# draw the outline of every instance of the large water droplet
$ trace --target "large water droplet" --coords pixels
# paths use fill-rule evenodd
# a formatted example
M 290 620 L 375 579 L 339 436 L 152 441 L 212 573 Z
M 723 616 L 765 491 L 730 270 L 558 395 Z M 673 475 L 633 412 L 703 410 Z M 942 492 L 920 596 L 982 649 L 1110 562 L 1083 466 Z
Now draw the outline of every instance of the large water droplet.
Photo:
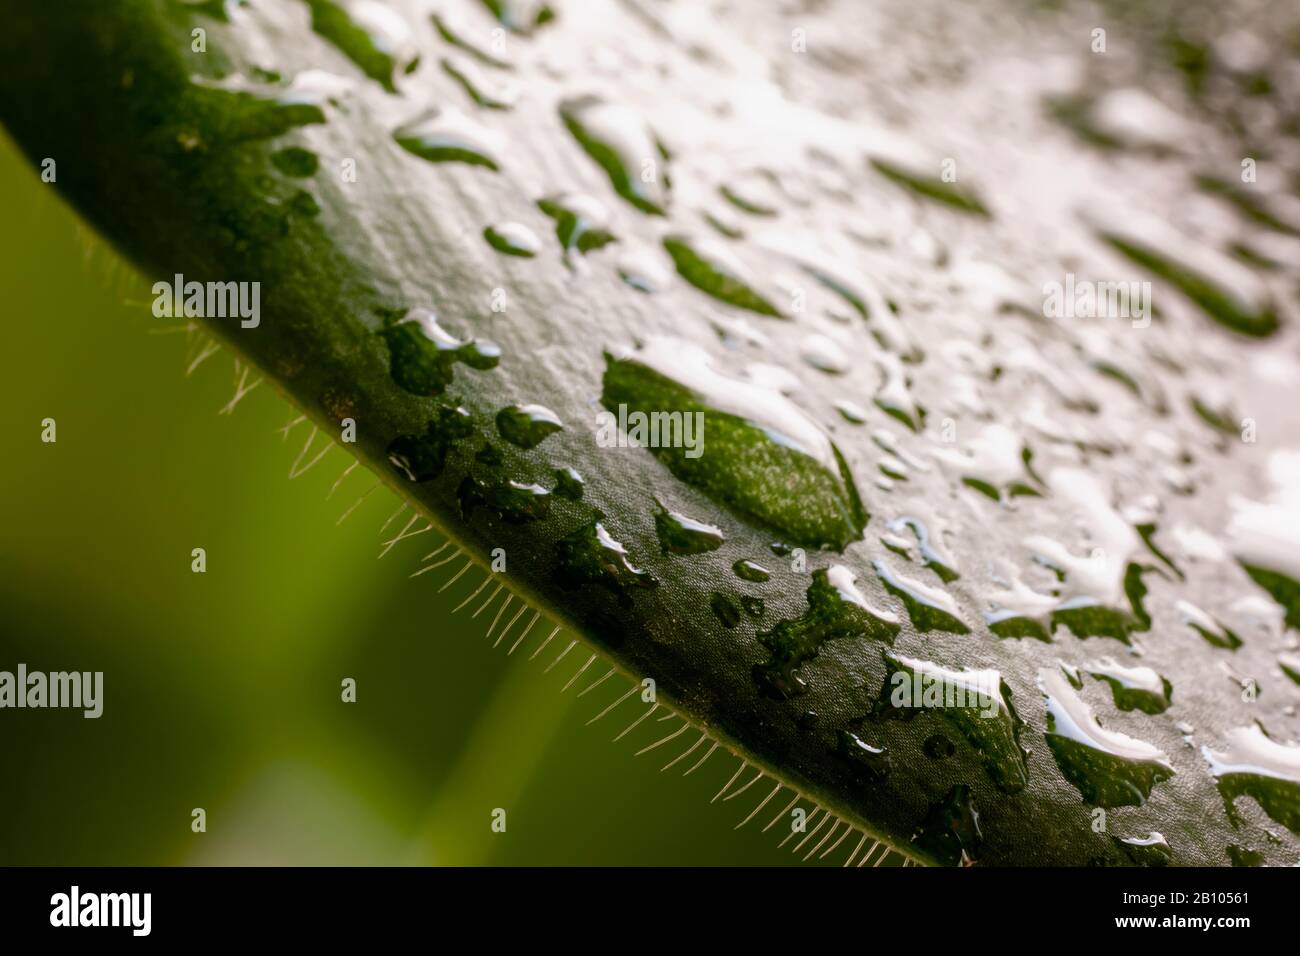
M 1151 744 L 1102 727 L 1090 708 L 1058 670 L 1044 668 L 1039 675 L 1040 685 L 1046 697 L 1047 721 L 1046 740 L 1063 775 L 1079 790 L 1087 803 L 1104 807 L 1141 806 L 1158 783 L 1174 775 L 1174 771 L 1166 755 Z
M 860 536 L 866 517 L 846 464 L 825 432 L 788 399 L 769 389 L 723 375 L 712 368 L 708 353 L 692 343 L 656 336 L 640 350 L 607 357 L 602 402 L 611 413 L 601 427 L 606 447 L 617 444 L 620 425 L 630 444 L 648 447 L 681 479 L 771 527 L 795 543 L 840 549 Z M 685 428 L 702 422 L 697 434 Z

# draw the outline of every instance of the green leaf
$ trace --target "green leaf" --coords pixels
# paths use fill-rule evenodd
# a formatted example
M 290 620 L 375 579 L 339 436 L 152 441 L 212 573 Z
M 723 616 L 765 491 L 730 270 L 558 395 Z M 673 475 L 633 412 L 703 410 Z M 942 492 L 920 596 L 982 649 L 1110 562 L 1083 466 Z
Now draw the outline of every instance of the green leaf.
M 862 10 L 844 4 L 806 40 L 819 55 L 782 47 L 801 26 L 775 7 L 752 11 L 756 23 L 696 33 L 669 10 L 626 4 L 589 18 L 537 4 L 494 2 L 435 18 L 419 3 L 9 0 L 1 40 L 0 118 L 36 167 L 54 158 L 58 191 L 165 291 L 175 282 L 259 284 L 257 315 L 203 315 L 207 327 L 259 368 L 331 435 L 352 419 L 358 439 L 345 447 L 480 562 L 504 548 L 510 588 L 596 645 L 718 740 L 854 827 L 925 863 L 1126 864 L 1124 846 L 1159 830 L 1175 864 L 1221 864 L 1244 849 L 1272 863 L 1295 862 L 1299 778 L 1278 654 L 1283 633 L 1256 581 L 1293 609 L 1299 548 L 1285 498 L 1263 482 L 1261 452 L 1202 422 L 1196 407 L 1274 422 L 1270 448 L 1296 437 L 1294 418 L 1250 371 L 1249 337 L 1290 334 L 1274 285 L 1205 242 L 1158 250 L 1124 224 L 1074 216 L 1097 197 L 1172 213 L 1167 169 L 1114 170 L 1114 157 L 1048 129 L 1034 96 L 1010 101 L 952 70 L 942 96 L 916 88 L 915 143 L 882 123 L 861 91 L 913 84 L 913 63 L 880 48 Z M 1043 287 L 1071 272 L 1088 281 L 1155 282 L 1155 317 L 1044 316 Z M 1168 709 L 1116 708 L 1105 684 L 1061 676 L 1132 648 L 1173 694 Z M 992 63 L 1024 56 L 994 26 L 945 4 L 923 5 Z M 1232 495 L 1256 502 L 1285 546 L 1260 548 L 1259 521 L 1246 517 L 1217 553 L 1202 537 L 1230 526 Z M 1088 31 L 1061 14 L 1036 28 L 1073 57 Z M 1204 153 L 1234 169 L 1242 147 L 1222 131 L 1206 136 Z M 518 100 L 474 92 L 477 73 L 519 84 Z M 637 413 L 660 434 L 659 448 L 628 445 Z M 1277 737 L 1243 731 L 1258 720 Z

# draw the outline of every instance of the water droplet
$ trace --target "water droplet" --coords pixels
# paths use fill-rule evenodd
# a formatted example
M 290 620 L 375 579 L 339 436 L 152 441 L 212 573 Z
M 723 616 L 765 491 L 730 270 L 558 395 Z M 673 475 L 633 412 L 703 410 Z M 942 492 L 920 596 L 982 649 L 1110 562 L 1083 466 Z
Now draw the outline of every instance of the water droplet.
M 740 619 L 740 611 L 729 597 L 719 592 L 713 592 L 710 599 L 710 607 L 717 618 L 726 628 L 733 629 L 738 626 Z
M 409 26 L 394 9 L 376 0 L 353 0 L 344 4 L 333 0 L 307 0 L 311 10 L 313 30 L 331 43 L 355 63 L 362 72 L 378 82 L 390 93 L 397 92 L 392 78 L 398 68 L 408 73 L 418 61 L 414 38 Z
M 889 353 L 878 353 L 875 360 L 881 375 L 881 380 L 873 399 L 878 407 L 901 422 L 913 431 L 919 431 L 924 423 L 925 411 L 916 404 L 910 392 L 910 379 L 898 357 Z
M 459 83 L 462 88 L 475 104 L 486 109 L 505 110 L 511 109 L 519 98 L 519 88 L 512 83 L 499 82 L 488 76 L 474 63 L 464 59 L 444 57 L 441 64 L 444 71 Z
M 1300 835 L 1300 746 L 1280 744 L 1270 739 L 1258 725 L 1229 730 L 1223 751 L 1215 751 L 1203 746 L 1202 752 L 1215 778 L 1229 815 L 1235 822 L 1237 818 L 1233 805 L 1236 798 L 1243 795 L 1253 798 L 1269 817 Z
M 772 630 L 758 633 L 757 638 L 772 654 L 770 661 L 754 667 L 754 677 L 765 690 L 777 697 L 788 698 L 806 691 L 807 683 L 799 672 L 800 666 L 818 656 L 822 646 L 828 640 L 852 637 L 863 637 L 890 643 L 901 627 L 893 612 L 872 607 L 856 587 L 854 573 L 840 564 L 827 569 L 817 569 L 807 593 L 808 607 L 800 617 L 780 621 Z
M 319 166 L 319 160 L 315 153 L 300 147 L 288 147 L 272 154 L 271 159 L 274 166 L 281 172 L 286 175 L 299 178 L 309 177 L 315 174 Z
M 639 351 L 607 356 L 602 401 L 611 414 L 602 429 L 615 427 L 614 415 L 627 419 L 622 425 L 631 445 L 658 445 L 652 449 L 677 477 L 771 527 L 795 543 L 813 546 L 829 545 L 839 550 L 860 536 L 866 517 L 846 464 L 824 431 L 789 400 L 774 391 L 720 374 L 712 368 L 708 352 L 688 342 L 656 336 Z M 707 447 L 691 439 L 684 426 L 702 420 L 701 439 L 707 434 Z M 668 435 L 653 443 L 647 429 L 657 421 Z M 679 414 L 674 442 L 668 416 Z M 629 410 L 644 420 L 639 426 L 630 422 Z
M 438 477 L 444 468 L 448 453 L 455 443 L 473 434 L 470 413 L 463 408 L 443 406 L 437 409 L 435 418 L 428 423 L 425 433 L 399 436 L 390 443 L 386 452 L 389 461 L 411 481 L 422 482 Z
M 519 222 L 507 222 L 487 227 L 484 231 L 484 237 L 493 248 L 504 254 L 522 257 L 534 257 L 541 248 L 540 240 L 532 230 Z
M 1080 792 L 1087 803 L 1101 807 L 1141 806 L 1158 783 L 1173 776 L 1174 770 L 1165 754 L 1151 744 L 1102 727 L 1090 708 L 1058 671 L 1044 669 L 1039 674 L 1040 686 L 1046 698 L 1047 720 L 1046 740 L 1062 773 Z
M 962 450 L 935 448 L 932 453 L 935 458 L 961 476 L 963 483 L 997 501 L 1020 495 L 1040 495 L 1036 485 L 1037 479 L 1029 468 L 1030 452 L 1019 435 L 1005 425 L 991 424 L 982 428 L 974 438 L 964 443 Z
M 1227 854 L 1233 867 L 1255 867 L 1263 865 L 1265 858 L 1263 854 L 1249 848 L 1230 844 L 1227 848 Z
M 948 759 L 955 754 L 956 748 L 952 741 L 947 737 L 941 734 L 932 734 L 925 739 L 923 746 L 923 751 L 930 759 L 938 761 Z
M 538 207 L 555 221 L 556 234 L 566 254 L 575 249 L 584 254 L 613 242 L 615 238 L 609 230 L 609 213 L 602 203 L 588 195 L 571 193 L 538 201 Z
M 352 80 L 324 70 L 312 69 L 298 73 L 281 96 L 281 100 L 287 104 L 310 104 L 322 107 L 326 105 L 339 106 L 358 89 Z
M 942 800 L 931 806 L 925 819 L 910 840 L 920 850 L 944 866 L 971 865 L 977 861 L 982 839 L 978 814 L 974 808 L 970 786 L 958 784 L 951 788 Z
M 901 165 L 879 158 L 872 158 L 871 165 L 887 178 L 917 195 L 943 204 L 960 212 L 985 217 L 990 215 L 989 211 L 975 192 L 956 182 L 947 182 L 939 178 L 916 172 Z
M 1278 655 L 1277 662 L 1279 667 L 1284 674 L 1295 683 L 1300 684 L 1300 654 L 1285 652 Z
M 475 510 L 483 508 L 495 513 L 497 517 L 511 524 L 523 524 L 545 518 L 550 510 L 550 492 L 536 484 L 526 484 L 513 481 L 499 481 L 485 482 L 468 475 L 462 482 L 457 491 L 462 519 L 468 521 Z
M 961 634 L 969 633 L 969 629 L 960 617 L 960 612 L 954 599 L 949 593 L 898 574 L 882 560 L 875 560 L 873 565 L 879 578 L 889 592 L 903 600 L 913 624 L 919 632 L 938 630 Z
M 1105 491 L 1093 476 L 1080 470 L 1061 468 L 1051 472 L 1048 483 L 1052 493 L 1081 516 L 1093 543 L 1087 556 L 1077 556 L 1058 542 L 1041 535 L 1030 536 L 1025 542 L 1040 563 L 1057 571 L 1063 581 L 1051 619 L 1053 627 L 1065 623 L 1079 637 L 1109 636 L 1128 643 L 1130 632 L 1147 630 L 1151 624 L 1142 602 L 1147 590 L 1140 579 L 1145 567 L 1135 561 L 1138 554 L 1146 548 L 1139 533 L 1111 505 Z
M 1195 605 L 1187 601 L 1179 600 L 1175 606 L 1183 623 L 1188 626 L 1213 646 L 1231 650 L 1237 649 L 1242 643 L 1239 637 L 1231 630 L 1225 627 L 1212 616 Z
M 656 293 L 666 288 L 671 280 L 671 274 L 662 262 L 656 250 L 645 247 L 633 247 L 622 252 L 619 258 L 617 267 L 620 276 L 625 283 L 636 290 L 647 293 Z
M 1285 612 L 1286 624 L 1300 629 L 1300 451 L 1276 451 L 1269 459 L 1268 472 L 1275 489 L 1266 501 L 1237 500 L 1229 529 L 1230 549 L 1254 581 L 1270 593 Z
M 845 420 L 853 424 L 864 424 L 867 419 L 867 412 L 859 405 L 849 400 L 841 400 L 835 401 L 834 406 L 836 409 Z
M 574 501 L 582 500 L 584 490 L 584 481 L 580 473 L 572 467 L 563 467 L 555 470 L 553 474 L 556 482 L 554 494 L 567 500 Z
M 514 33 L 529 35 L 536 29 L 554 20 L 556 16 L 554 9 L 544 0 L 482 0 L 490 13 L 507 29 Z
M 550 435 L 563 429 L 563 424 L 556 414 L 549 409 L 536 404 L 509 406 L 501 409 L 496 416 L 497 429 L 502 438 L 520 448 L 529 449 L 534 448 Z
M 247 0 L 176 0 L 179 4 L 222 22 L 231 22 L 231 15 L 233 11 L 240 9 L 246 5 Z
M 958 579 L 960 574 L 952 567 L 953 561 L 940 551 L 937 544 L 933 541 L 925 523 L 915 516 L 903 516 L 890 522 L 888 528 L 892 531 L 901 533 L 905 529 L 910 529 L 916 538 L 921 556 L 926 567 L 935 573 L 946 584 Z
M 662 508 L 655 515 L 655 526 L 662 550 L 666 553 L 682 555 L 693 555 L 717 550 L 726 540 L 721 530 L 714 526 Z
M 893 767 L 888 748 L 872 746 L 853 733 L 840 729 L 837 733 L 837 749 L 840 754 L 866 772 L 866 776 L 873 782 L 879 782 L 889 775 Z
M 1139 710 L 1148 714 L 1158 714 L 1164 712 L 1171 703 L 1172 688 L 1169 682 L 1150 667 L 1142 666 L 1129 667 L 1118 663 L 1111 658 L 1104 658 L 1086 666 L 1087 673 L 1109 684 L 1115 705 L 1122 711 Z
M 1168 865 L 1172 858 L 1172 851 L 1166 839 L 1161 833 L 1153 831 L 1144 837 L 1133 837 L 1127 838 L 1111 837 L 1117 845 L 1134 865 L 1149 867 L 1159 867 Z
M 750 560 L 741 559 L 735 562 L 732 567 L 735 574 L 744 580 L 752 582 L 767 582 L 770 578 L 770 574 L 765 568 Z
M 657 580 L 649 573 L 633 566 L 623 545 L 611 536 L 600 521 L 593 521 L 556 543 L 556 551 L 559 561 L 559 580 L 566 588 L 575 588 L 587 585 L 599 585 L 611 591 L 624 608 L 632 605 L 632 588 L 651 589 L 658 586 Z
M 1233 405 L 1228 395 L 1207 393 L 1189 396 L 1189 402 L 1193 410 L 1202 421 L 1212 428 L 1226 435 L 1237 435 L 1241 419 Z
M 731 210 L 723 208 L 713 208 L 701 211 L 702 219 L 722 236 L 728 239 L 739 240 L 746 236 L 740 220 Z
M 304 218 L 312 218 L 320 214 L 320 205 L 311 194 L 304 190 L 298 190 L 286 201 L 285 206 L 293 215 Z
M 1247 219 L 1254 224 L 1290 236 L 1300 236 L 1300 202 L 1296 198 L 1285 194 L 1263 195 L 1257 184 L 1245 189 L 1239 184 L 1210 175 L 1198 175 L 1195 180 L 1200 188 L 1229 202 Z
M 640 117 L 628 108 L 610 103 L 597 96 L 584 96 L 563 101 L 560 105 L 560 114 L 566 126 L 586 151 L 605 171 L 618 194 L 642 211 L 663 216 L 667 210 L 669 178 L 667 174 L 665 152 L 653 133 Z
M 1108 91 L 1096 97 L 1083 93 L 1053 97 L 1048 104 L 1055 118 L 1070 128 L 1083 140 L 1098 148 L 1112 150 L 1124 148 L 1162 153 L 1178 151 L 1180 146 L 1196 138 L 1198 134 L 1183 118 L 1146 91 L 1135 87 L 1126 87 Z
M 481 63 L 498 69 L 509 70 L 514 68 L 508 61 L 498 57 L 489 50 L 474 43 L 470 37 L 468 30 L 462 29 L 442 14 L 435 13 L 430 16 L 433 24 L 444 41 L 471 55 Z
M 803 360 L 812 367 L 820 371 L 836 375 L 843 374 L 849 370 L 850 364 L 847 356 L 839 344 L 827 336 L 820 334 L 812 334 L 805 337 L 801 343 L 800 354 Z
M 734 207 L 747 214 L 762 217 L 775 217 L 778 213 L 777 209 L 762 199 L 757 184 L 750 182 L 737 181 L 730 184 L 724 184 L 719 187 L 720 194 Z
M 275 137 L 299 127 L 327 122 L 323 100 L 317 96 L 304 94 L 292 85 L 287 87 L 254 82 L 238 73 L 218 80 L 200 76 L 193 77 L 197 97 L 205 104 L 211 102 L 220 112 L 220 120 L 209 126 L 212 135 L 225 142 L 237 142 Z
M 403 148 L 417 156 L 432 162 L 457 162 L 485 167 L 495 171 L 500 169 L 501 164 L 498 158 L 504 151 L 504 139 L 497 131 L 487 128 L 453 107 L 425 112 L 393 131 L 394 138 Z
M 1020 744 L 1019 739 L 1023 724 L 1010 701 L 1010 691 L 996 670 L 954 670 L 929 661 L 902 656 L 886 649 L 882 654 L 887 676 L 871 716 L 876 719 L 895 719 L 910 720 L 922 713 L 929 713 L 945 721 L 974 748 L 994 784 L 1006 794 L 1022 791 L 1028 781 L 1027 752 Z
M 740 308 L 776 318 L 784 317 L 774 304 L 755 289 L 756 284 L 742 263 L 721 244 L 713 239 L 676 234 L 665 237 L 662 244 L 673 260 L 679 274 L 694 286 L 718 300 Z
M 460 363 L 477 370 L 487 370 L 497 367 L 501 350 L 493 343 L 483 340 L 461 341 L 441 327 L 435 314 L 428 309 L 413 309 L 400 321 L 379 331 L 389 348 L 391 374 L 395 382 L 406 391 L 429 396 L 441 394 L 453 380 L 455 364 Z
M 1170 284 L 1203 310 L 1205 314 L 1223 326 L 1244 335 L 1259 337 L 1272 335 L 1279 327 L 1279 319 L 1266 286 L 1247 268 L 1203 245 L 1192 246 L 1169 227 L 1151 220 L 1138 221 L 1126 215 L 1124 228 L 1101 228 L 1099 237 L 1128 259 Z M 1176 255 L 1164 250 L 1177 249 Z

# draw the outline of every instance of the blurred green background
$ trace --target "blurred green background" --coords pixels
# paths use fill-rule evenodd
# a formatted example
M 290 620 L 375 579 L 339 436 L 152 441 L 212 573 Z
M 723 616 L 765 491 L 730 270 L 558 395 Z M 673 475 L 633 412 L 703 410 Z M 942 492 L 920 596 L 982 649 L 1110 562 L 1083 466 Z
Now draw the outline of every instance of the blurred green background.
M 104 671 L 104 714 L 96 721 L 69 710 L 0 710 L 0 864 L 199 864 L 771 864 L 795 861 L 777 831 L 758 832 L 788 795 L 741 831 L 733 829 L 772 785 L 758 785 L 738 801 L 709 803 L 739 764 L 721 750 L 688 779 L 658 770 L 699 735 L 692 731 L 640 759 L 634 752 L 680 725 L 649 720 L 617 744 L 610 739 L 639 713 L 633 700 L 593 727 L 585 723 L 628 686 L 612 680 L 579 701 L 576 692 L 606 670 L 598 662 L 563 697 L 559 691 L 588 654 L 577 648 L 551 673 L 542 673 L 567 636 L 529 663 L 537 632 L 512 657 L 483 639 L 495 607 L 478 619 L 450 614 L 477 570 L 443 595 L 435 592 L 456 564 L 412 580 L 419 558 L 439 543 L 432 532 L 402 542 L 380 560 L 381 527 L 399 503 L 385 487 L 377 490 L 340 526 L 335 521 L 373 482 L 359 466 L 326 498 L 350 458 L 336 447 L 302 477 L 287 478 L 310 426 L 279 432 L 297 413 L 265 383 L 228 415 L 218 414 L 235 392 L 234 357 L 222 350 L 187 371 L 204 341 L 151 316 L 149 287 L 89 232 L 0 133 L 0 274 L 8 361 L 0 387 L 0 669 Z M 191 549 L 206 548 L 207 574 L 191 573 Z M 57 420 L 57 444 L 40 442 L 41 420 Z M 357 680 L 357 703 L 340 702 L 340 681 Z M 207 833 L 191 832 L 191 809 L 207 812 Z M 495 807 L 507 810 L 506 833 L 489 828 Z

